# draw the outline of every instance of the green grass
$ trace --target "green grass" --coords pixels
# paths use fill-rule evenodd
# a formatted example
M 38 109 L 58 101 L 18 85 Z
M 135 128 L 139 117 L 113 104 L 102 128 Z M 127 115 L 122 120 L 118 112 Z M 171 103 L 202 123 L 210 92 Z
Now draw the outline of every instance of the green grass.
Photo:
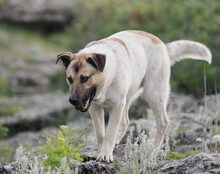
M 199 150 L 194 150 L 196 151 L 193 150 L 188 152 L 187 152 L 183 154 L 183 153 L 174 152 L 170 152 L 168 155 L 168 159 L 179 160 L 184 159 L 189 156 L 192 155 L 197 154 L 203 152 Z

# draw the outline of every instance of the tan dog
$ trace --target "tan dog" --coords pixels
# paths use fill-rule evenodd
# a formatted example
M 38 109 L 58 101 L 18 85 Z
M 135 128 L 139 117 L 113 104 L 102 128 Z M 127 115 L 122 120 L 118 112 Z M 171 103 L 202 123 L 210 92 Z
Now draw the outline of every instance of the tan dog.
M 85 112 L 88 110 L 92 118 L 95 129 L 99 151 L 99 155 L 97 159 L 109 161 L 113 161 L 113 156 L 112 154 L 114 146 L 122 139 L 127 129 L 129 123 L 128 112 L 130 106 L 132 102 L 142 91 L 146 100 L 156 116 L 157 130 L 155 140 L 155 146 L 158 146 L 162 141 L 168 125 L 169 120 L 167 116 L 166 107 L 168 99 L 170 88 L 169 82 L 171 65 L 184 58 L 188 58 L 204 60 L 211 64 L 211 54 L 208 48 L 202 44 L 196 42 L 180 40 L 165 44 L 157 37 L 146 32 L 131 30 L 117 33 L 107 38 L 89 43 L 86 47 L 75 54 L 68 52 L 62 53 L 57 56 L 57 62 L 61 59 L 66 69 L 66 78 L 70 89 L 69 102 L 74 105 L 76 109 Z M 110 115 L 108 126 L 105 132 L 104 117 L 104 107 L 108 107 Z

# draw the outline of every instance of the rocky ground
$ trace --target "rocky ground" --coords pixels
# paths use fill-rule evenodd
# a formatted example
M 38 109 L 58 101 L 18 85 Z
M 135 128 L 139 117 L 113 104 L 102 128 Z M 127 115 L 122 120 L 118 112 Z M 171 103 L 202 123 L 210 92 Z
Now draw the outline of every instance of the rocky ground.
M 215 107 L 210 107 L 216 99 L 220 100 L 220 95 L 214 96 L 209 96 L 206 98 L 207 108 L 204 112 L 203 101 L 195 99 L 194 98 L 175 94 L 171 94 L 170 101 L 168 107 L 170 118 L 170 126 L 167 134 L 170 138 L 172 146 L 172 151 L 184 153 L 194 150 L 205 150 L 204 143 L 208 146 L 214 144 L 217 148 L 211 153 L 202 153 L 191 155 L 184 159 L 178 160 L 166 160 L 158 161 L 160 168 L 152 172 L 157 174 L 162 173 L 216 173 L 220 172 L 219 158 L 220 158 L 219 150 L 220 144 L 220 139 L 218 134 L 215 135 L 214 130 L 220 129 L 219 120 L 219 111 L 217 114 Z M 21 127 L 26 130 L 19 130 L 19 132 L 12 137 L 4 140 L 10 144 L 15 148 L 21 143 L 27 142 L 33 146 L 37 146 L 37 140 L 33 137 L 48 133 L 53 133 L 59 130 L 56 128 L 49 127 L 51 121 L 56 120 L 68 109 L 71 113 L 81 117 L 80 119 L 76 119 L 71 122 L 65 121 L 69 126 L 76 128 L 77 132 L 81 132 L 84 127 L 88 127 L 86 136 L 83 140 L 87 145 L 81 150 L 84 155 L 85 162 L 79 162 L 73 167 L 77 167 L 80 173 L 116 173 L 120 165 L 122 168 L 125 163 L 124 153 L 126 140 L 129 131 L 123 139 L 120 144 L 115 147 L 114 152 L 114 156 L 115 162 L 110 164 L 103 162 L 95 161 L 97 154 L 97 149 L 95 146 L 94 132 L 90 118 L 86 115 L 78 115 L 70 106 L 59 104 L 58 99 L 61 103 L 65 103 L 66 94 L 57 93 L 41 95 L 39 99 L 33 100 L 37 103 L 35 107 L 39 106 L 41 100 L 43 101 L 41 109 L 31 109 L 33 106 L 24 110 L 19 111 L 19 114 L 15 113 L 13 117 L 8 117 L 1 120 L 6 125 Z M 134 127 L 133 138 L 133 142 L 143 129 L 148 135 L 150 131 L 155 129 L 155 122 L 152 111 L 147 109 L 140 114 L 146 117 L 131 121 L 129 128 Z M 16 163 L 12 163 L 8 164 L 0 165 L 0 172 L 5 173 L 16 173 Z M 33 130 L 25 127 L 26 122 L 36 128 L 36 124 L 39 129 Z M 47 102 L 51 96 L 55 106 L 50 106 Z M 28 112 L 29 109 L 33 111 L 30 117 L 25 116 Z M 145 102 L 139 105 L 145 108 Z M 53 115 L 54 109 L 57 114 Z M 34 94 L 31 99 L 36 97 Z M 138 115 L 141 112 L 138 109 Z M 206 139 L 204 139 L 204 132 L 205 134 Z M 25 98 L 25 102 L 29 98 Z M 19 119 L 23 119 L 20 123 Z M 13 102 L 17 100 L 12 99 Z M 141 100 L 137 101 L 141 103 Z
M 5 126 L 9 128 L 9 137 L 2 140 L 14 149 L 19 146 L 20 143 L 25 144 L 27 143 L 34 147 L 38 145 L 35 136 L 41 138 L 41 134 L 58 132 L 58 128 L 54 127 L 62 124 L 66 124 L 70 127 L 76 128 L 76 132 L 80 132 L 86 127 L 88 128 L 85 136 L 83 140 L 87 145 L 82 151 L 85 156 L 86 161 L 77 164 L 80 173 L 115 173 L 118 165 L 123 166 L 125 162 L 124 156 L 124 152 L 127 134 L 118 146 L 114 150 L 115 163 L 108 164 L 104 162 L 99 162 L 95 161 L 97 154 L 97 149 L 93 146 L 89 146 L 95 144 L 94 132 L 91 121 L 88 114 L 83 114 L 76 112 L 72 106 L 67 102 L 68 94 L 60 91 L 48 91 L 52 82 L 50 77 L 53 75 L 63 71 L 62 67 L 54 64 L 57 55 L 54 54 L 53 56 L 49 55 L 42 58 L 36 58 L 35 63 L 31 62 L 24 62 L 19 56 L 14 64 L 1 59 L 3 68 L 7 67 L 18 70 L 15 74 L 11 72 L 7 73 L 10 80 L 10 90 L 17 95 L 1 98 L 1 101 L 6 101 L 11 106 L 20 108 L 15 112 L 10 115 L 0 117 L 0 121 Z M 172 93 L 169 100 L 168 109 L 170 124 L 167 134 L 170 138 L 170 142 L 172 151 L 184 153 L 193 150 L 205 150 L 204 144 L 209 146 L 214 143 L 216 148 L 215 153 L 201 153 L 187 157 L 186 159 L 176 160 L 169 160 L 159 161 L 160 168 L 153 173 L 215 173 L 220 172 L 219 161 L 220 154 L 218 153 L 220 142 L 219 134 L 220 126 L 220 116 L 219 107 L 220 95 L 207 96 L 205 99 L 196 99 L 190 96 L 180 95 Z M 141 131 L 145 130 L 147 134 L 152 130 L 155 130 L 155 120 L 152 112 L 141 97 L 132 107 L 130 111 L 131 120 L 130 127 L 135 127 L 134 134 L 134 141 Z M 0 173 L 16 173 L 16 163 L 9 163 L 0 166 Z M 56 81 L 52 83 L 56 84 Z
M 32 36 L 28 36 L 10 31 L 6 28 L 0 27 L 0 66 L 0 91 L 5 83 L 7 87 L 3 89 L 11 93 L 0 97 L 0 107 L 8 108 L 8 110 L 0 113 L 0 123 L 9 129 L 8 136 L 0 141 L 5 143 L 7 147 L 15 149 L 21 144 L 29 144 L 33 147 L 38 146 L 36 138 L 42 139 L 41 134 L 56 133 L 59 125 L 65 124 L 76 129 L 76 136 L 87 126 L 86 134 L 82 140 L 87 145 L 81 150 L 84 155 L 84 162 L 79 162 L 74 167 L 79 169 L 80 173 L 115 173 L 119 166 L 123 167 L 126 161 L 124 156 L 125 150 L 125 145 L 129 131 L 119 144 L 114 148 L 114 156 L 115 162 L 110 164 L 103 162 L 95 161 L 97 154 L 97 150 L 95 146 L 95 135 L 91 120 L 88 113 L 83 114 L 75 111 L 68 101 L 68 91 L 66 87 L 65 76 L 63 66 L 55 64 L 57 54 L 66 50 L 52 46 L 48 46 L 47 43 L 43 43 Z M 190 96 L 182 95 L 171 93 L 168 108 L 168 113 L 170 120 L 170 124 L 166 135 L 170 138 L 170 147 L 173 152 L 185 153 L 190 151 L 201 150 L 202 152 L 197 154 L 191 155 L 184 159 L 176 160 L 166 159 L 158 162 L 159 168 L 155 169 L 154 173 L 220 173 L 220 108 L 220 94 L 205 97 L 204 99 L 196 99 Z M 44 0 L 32 0 L 27 3 L 21 3 L 25 0 L 3 0 L 3 4 L 0 0 L 0 20 L 4 20 L 13 22 L 30 24 L 34 26 L 44 22 L 44 27 L 58 25 L 62 26 L 67 24 L 73 17 L 71 10 L 74 6 L 74 1 L 67 0 L 60 2 L 48 1 L 46 4 Z M 131 106 L 130 113 L 131 122 L 129 128 L 134 127 L 133 138 L 133 143 L 143 130 L 148 134 L 156 127 L 154 116 L 152 112 L 147 106 L 146 102 L 141 97 Z M 0 156 L 0 173 L 7 174 L 16 172 L 17 162 L 8 163 Z M 54 6 L 57 2 L 60 6 Z M 18 4 L 25 4 L 23 7 Z

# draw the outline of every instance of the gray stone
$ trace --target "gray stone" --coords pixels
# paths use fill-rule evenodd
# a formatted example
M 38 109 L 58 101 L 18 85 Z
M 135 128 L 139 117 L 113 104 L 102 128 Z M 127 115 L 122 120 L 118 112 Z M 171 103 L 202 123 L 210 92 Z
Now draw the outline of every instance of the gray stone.
M 17 167 L 17 163 L 16 162 L 12 162 L 12 163 L 1 165 L 0 166 L 0 173 L 3 174 L 18 174 L 16 167 Z
M 128 129 L 125 135 L 120 142 L 120 144 L 125 144 L 127 142 L 127 138 L 130 134 L 130 132 L 133 128 L 132 138 L 132 142 L 135 142 L 137 137 L 138 136 L 139 136 L 142 131 L 146 131 L 144 132 L 148 135 L 151 130 L 156 128 L 156 124 L 155 120 L 144 119 L 142 118 L 143 119 L 134 120 L 130 122 Z
M 193 97 L 188 95 L 184 95 L 173 93 L 171 93 L 170 96 L 168 103 L 168 110 L 172 112 L 171 113 L 175 112 L 179 112 L 179 113 L 183 112 L 190 113 L 197 113 L 199 110 L 199 105 L 200 105 L 198 100 Z
M 116 146 L 114 149 L 114 159 L 115 159 L 113 163 L 109 163 L 98 161 L 96 161 L 97 155 L 98 155 L 97 148 L 96 148 L 92 146 L 84 148 L 80 151 L 84 154 L 84 162 L 78 162 L 78 164 L 72 167 L 74 168 L 78 168 L 80 174 L 98 174 L 96 173 L 105 174 L 111 174 L 116 173 L 120 166 L 123 166 L 125 161 L 124 155 L 125 145 L 116 145 Z
M 208 106 L 206 108 L 207 112 L 210 112 L 215 113 L 219 115 L 220 115 L 220 109 L 219 111 L 220 101 L 220 94 L 215 94 L 217 95 L 211 95 L 207 96 L 203 99 L 201 100 L 201 104 Z M 219 120 L 219 126 L 220 124 L 220 119 L 215 121 L 217 121 L 218 122 Z
M 195 144 L 197 138 L 203 136 L 203 127 L 201 123 L 194 120 L 194 114 L 182 113 L 178 115 L 177 116 L 175 119 L 176 122 L 179 122 L 182 127 L 183 130 L 178 130 L 176 139 L 178 144 L 185 144 L 183 145 Z
M 185 153 L 193 150 L 197 150 L 199 148 L 195 145 L 180 145 L 178 146 L 172 151 L 180 153 Z
M 45 127 L 55 125 L 66 124 L 67 119 L 74 118 L 82 116 L 83 117 L 88 116 L 88 114 L 83 114 L 75 110 L 73 106 L 68 102 L 68 94 L 65 94 L 58 92 L 54 93 L 45 93 L 29 95 L 17 96 L 13 97 L 9 101 L 10 105 L 17 104 L 22 109 L 12 115 L 4 117 L 0 117 L 0 121 L 2 124 L 10 129 L 9 135 L 13 135 L 18 133 L 20 131 L 26 131 L 30 130 L 35 131 L 40 130 Z
M 31 147 L 35 147 L 39 146 L 39 145 L 38 141 L 45 142 L 45 139 L 41 136 L 45 134 L 47 135 L 51 134 L 55 134 L 60 130 L 59 128 L 51 127 L 46 127 L 41 130 L 37 131 L 28 131 L 20 132 L 12 137 L 5 139 L 4 138 L 4 142 L 8 143 L 10 146 L 11 147 L 15 149 L 21 144 L 25 145 L 29 144 Z M 72 128 L 76 129 L 75 130 L 74 136 L 78 137 L 82 131 L 86 128 L 88 129 L 85 132 L 85 136 L 84 136 L 80 139 L 87 144 L 85 145 L 94 145 L 96 144 L 95 133 L 93 128 L 92 125 L 91 119 L 89 119 L 86 117 L 82 117 L 67 124 L 67 125 L 70 129 Z
M 56 24 L 58 28 L 59 27 L 71 20 L 72 16 L 71 11 L 72 10 L 74 5 L 74 1 L 72 0 L 61 0 L 63 1 L 55 0 L 3 0 L 0 5 L 0 20 L 5 20 L 15 22 L 27 23 L 32 24 L 36 23 L 41 25 L 46 24 L 51 25 Z
M 50 87 L 51 81 L 50 77 L 55 74 L 60 72 L 61 68 L 55 64 L 53 60 L 41 61 L 43 60 L 38 60 L 38 62 L 34 64 L 23 63 L 23 65 L 18 67 L 22 70 L 17 70 L 17 73 L 10 74 L 8 78 L 10 79 L 10 90 L 12 93 L 19 94 L 34 94 L 43 92 L 47 92 L 49 87 Z M 19 68 L 17 67 L 16 67 L 13 68 Z
M 220 134 L 216 135 L 215 134 L 212 138 L 212 143 L 217 145 L 220 146 Z
M 220 154 L 211 154 L 199 153 L 201 154 L 192 155 L 187 157 L 187 158 L 180 160 L 172 160 L 167 162 L 163 167 L 158 170 L 155 171 L 154 174 L 197 174 L 201 174 L 214 173 L 212 174 L 219 173 L 220 171 L 220 163 L 219 165 Z
M 129 117 L 132 118 L 138 119 L 141 118 L 146 118 L 147 114 L 147 109 L 149 108 L 148 105 L 143 96 L 140 96 L 131 106 L 129 110 Z

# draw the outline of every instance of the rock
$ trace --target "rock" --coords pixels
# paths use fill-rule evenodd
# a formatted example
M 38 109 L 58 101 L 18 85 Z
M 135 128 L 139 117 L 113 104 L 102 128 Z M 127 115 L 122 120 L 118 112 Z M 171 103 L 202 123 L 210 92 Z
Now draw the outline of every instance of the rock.
M 197 146 L 195 145 L 180 145 L 176 147 L 173 151 L 175 152 L 182 153 L 186 153 L 193 150 L 198 150 Z
M 166 163 L 163 167 L 158 170 L 155 171 L 154 174 L 172 174 L 176 173 L 181 174 L 193 173 L 198 174 L 219 173 L 220 171 L 220 166 L 219 162 L 220 154 L 211 154 L 199 153 L 201 154 L 192 155 L 187 157 L 187 158 L 180 160 L 172 160 Z
M 3 0 L 0 5 L 0 20 L 8 21 L 13 22 L 31 24 L 39 24 L 35 26 L 38 27 L 43 25 L 51 28 L 51 30 L 54 26 L 56 29 L 61 27 L 62 29 L 65 23 L 66 25 L 73 17 L 71 12 L 75 4 L 73 0 L 65 0 L 61 1 L 57 0 Z
M 96 173 L 103 174 L 114 174 L 119 168 L 119 167 L 124 165 L 125 160 L 124 155 L 125 145 L 116 145 L 116 147 L 114 149 L 114 159 L 115 159 L 113 163 L 108 163 L 104 162 L 96 161 L 96 159 L 98 155 L 97 148 L 96 148 L 92 146 L 81 149 L 82 154 L 83 152 L 84 158 L 84 162 L 78 162 L 77 165 L 73 166 L 73 168 L 78 168 L 80 174 L 98 174 Z
M 45 142 L 43 138 L 42 139 L 42 135 L 47 134 L 53 134 L 57 133 L 60 129 L 59 128 L 51 127 L 46 127 L 41 130 L 37 131 L 28 131 L 20 132 L 14 136 L 6 139 L 4 139 L 4 142 L 8 143 L 11 147 L 15 149 L 21 144 L 25 145 L 29 144 L 31 147 L 35 147 L 39 146 L 39 145 L 38 141 Z M 90 118 L 84 117 L 82 117 L 67 124 L 67 125 L 70 129 L 73 128 L 75 129 L 74 136 L 78 137 L 82 131 L 86 128 L 85 134 L 86 135 L 81 138 L 82 142 L 84 142 L 88 145 L 95 145 L 96 143 L 96 139 L 94 138 L 95 134 L 94 129 L 92 126 L 92 123 Z
M 77 173 L 82 174 L 98 174 L 96 173 L 103 174 L 115 174 L 117 170 L 121 166 L 124 164 L 124 153 L 125 145 L 117 145 L 114 150 L 114 157 L 115 159 L 113 163 L 109 163 L 98 161 L 96 161 L 96 158 L 98 154 L 97 150 L 98 149 L 92 146 L 89 146 L 81 149 L 82 155 L 83 153 L 84 162 L 75 161 L 77 163 L 70 168 L 76 169 L 77 168 L 79 172 Z M 18 165 L 18 163 L 17 162 L 13 162 L 9 164 L 0 165 L 0 173 L 3 174 L 12 174 L 16 173 Z M 31 161 L 27 162 L 30 163 L 30 162 Z
M 3 174 L 18 174 L 16 169 L 17 165 L 17 163 L 15 162 L 13 162 L 8 164 L 2 165 L 0 165 L 0 173 Z
M 146 131 L 145 132 L 148 136 L 149 132 L 153 129 L 156 129 L 156 124 L 155 120 L 137 119 L 139 120 L 134 120 L 130 122 L 129 126 L 125 135 L 120 142 L 120 144 L 126 144 L 127 140 L 127 137 L 130 136 L 130 132 L 133 128 L 132 138 L 132 142 L 135 142 L 137 137 L 139 136 L 142 131 Z
M 197 113 L 199 110 L 199 104 L 198 100 L 191 96 L 184 95 L 173 93 L 171 93 L 170 96 L 168 103 L 168 109 L 166 109 L 172 113 L 175 112 L 179 113 L 183 112 L 190 113 Z
M 178 144 L 186 145 L 193 144 L 195 143 L 197 138 L 203 136 L 203 128 L 202 124 L 196 121 L 195 121 L 193 117 L 195 116 L 194 114 L 182 113 L 176 116 L 175 121 L 180 123 L 180 126 L 179 126 L 176 139 Z
M 219 111 L 220 101 L 220 94 L 215 94 L 217 95 L 211 95 L 207 96 L 203 99 L 201 100 L 201 104 L 204 105 L 208 106 L 204 109 L 206 109 L 206 112 L 211 113 L 209 112 L 215 113 L 219 115 L 220 115 L 220 109 Z M 219 121 L 220 123 L 220 120 L 216 120 Z
M 167 110 L 172 113 L 180 113 L 184 112 L 189 113 L 198 113 L 201 105 L 202 105 L 202 102 L 198 100 L 191 96 L 184 95 L 173 93 L 171 93 L 170 96 L 168 103 Z M 137 119 L 142 118 L 146 118 L 147 116 L 147 111 L 149 108 L 149 107 L 142 94 L 132 105 L 129 111 L 129 114 L 130 118 L 134 118 Z
M 147 110 L 149 109 L 148 105 L 143 96 L 140 96 L 131 106 L 129 110 L 129 117 L 132 118 L 138 119 L 141 118 L 146 118 L 147 114 Z
M 158 165 L 162 167 L 152 173 L 157 174 L 164 174 L 183 173 L 181 174 L 190 173 L 197 173 L 201 174 L 210 173 L 220 173 L 220 166 L 219 162 L 220 154 L 218 153 L 213 154 L 199 153 L 201 154 L 191 155 L 184 159 L 180 160 L 164 160 L 158 161 Z M 78 168 L 79 174 L 94 174 L 98 173 L 103 174 L 116 174 L 119 168 L 125 166 L 125 160 L 124 155 L 125 145 L 117 145 L 114 150 L 114 162 L 112 163 L 101 162 L 95 160 L 98 154 L 97 152 L 97 148 L 90 146 L 80 149 L 83 154 L 84 162 L 77 162 L 70 168 L 74 169 Z M 8 164 L 0 165 L 0 173 L 7 174 L 15 173 L 18 163 L 14 162 Z
M 220 134 L 216 135 L 215 134 L 212 138 L 212 144 L 216 144 L 216 145 L 220 146 Z
M 15 103 L 21 107 L 21 110 L 17 112 L 10 116 L 0 118 L 0 122 L 10 130 L 9 135 L 13 135 L 21 131 L 34 130 L 32 131 L 40 130 L 45 127 L 48 126 L 65 124 L 68 118 L 74 118 L 87 115 L 88 114 L 82 114 L 76 111 L 73 107 L 68 101 L 68 94 L 58 93 L 46 93 L 30 95 L 25 95 L 16 97 L 12 97 L 9 101 L 11 105 L 15 104 Z
M 51 82 L 52 79 L 50 77 L 61 71 L 61 68 L 55 64 L 53 60 L 41 61 L 43 60 L 38 60 L 38 62 L 34 64 L 23 63 L 23 65 L 19 68 L 21 68 L 20 72 L 19 69 L 16 74 L 12 73 L 14 74 L 9 75 L 10 83 L 10 90 L 12 93 L 19 94 L 34 94 L 43 92 L 47 92 L 49 87 L 50 87 L 51 83 L 57 83 L 55 82 Z M 64 84 L 65 82 L 65 80 L 64 79 Z M 65 76 L 63 78 L 65 79 Z
M 211 154 L 199 153 L 201 154 L 192 155 L 184 159 L 175 161 L 176 160 L 164 160 L 158 161 L 158 165 L 162 167 L 154 172 L 156 174 L 180 173 L 216 173 L 220 172 L 220 165 L 218 159 L 220 158 L 220 154 Z M 117 173 L 121 167 L 125 165 L 125 144 L 120 144 L 115 146 L 114 151 L 114 162 L 112 163 L 101 162 L 96 160 L 98 154 L 97 147 L 93 145 L 94 146 L 87 146 L 82 148 L 81 151 L 83 155 L 84 162 L 78 162 L 71 167 L 78 170 L 80 174 L 94 174 L 98 173 L 105 174 L 112 174 Z M 131 122 L 130 127 L 134 127 L 133 141 L 135 141 L 140 132 L 144 130 L 148 133 L 152 129 L 154 129 L 155 124 L 151 123 L 155 120 L 150 121 L 148 120 L 141 119 L 137 120 Z M 15 173 L 17 165 L 14 161 L 13 163 L 2 165 L 0 165 L 0 173 L 7 174 Z M 82 125 L 77 122 L 71 127 L 82 127 Z M 183 149 L 191 149 L 190 145 L 186 145 Z M 88 129 L 88 132 L 92 132 L 94 140 L 94 131 Z M 54 130 L 43 130 L 47 133 Z M 87 119 L 87 125 L 92 120 Z M 128 129 L 127 135 L 130 133 Z M 83 118 L 82 120 L 84 123 L 85 121 Z M 20 137 L 21 141 L 23 139 Z M 181 152 L 186 152 L 185 150 Z

